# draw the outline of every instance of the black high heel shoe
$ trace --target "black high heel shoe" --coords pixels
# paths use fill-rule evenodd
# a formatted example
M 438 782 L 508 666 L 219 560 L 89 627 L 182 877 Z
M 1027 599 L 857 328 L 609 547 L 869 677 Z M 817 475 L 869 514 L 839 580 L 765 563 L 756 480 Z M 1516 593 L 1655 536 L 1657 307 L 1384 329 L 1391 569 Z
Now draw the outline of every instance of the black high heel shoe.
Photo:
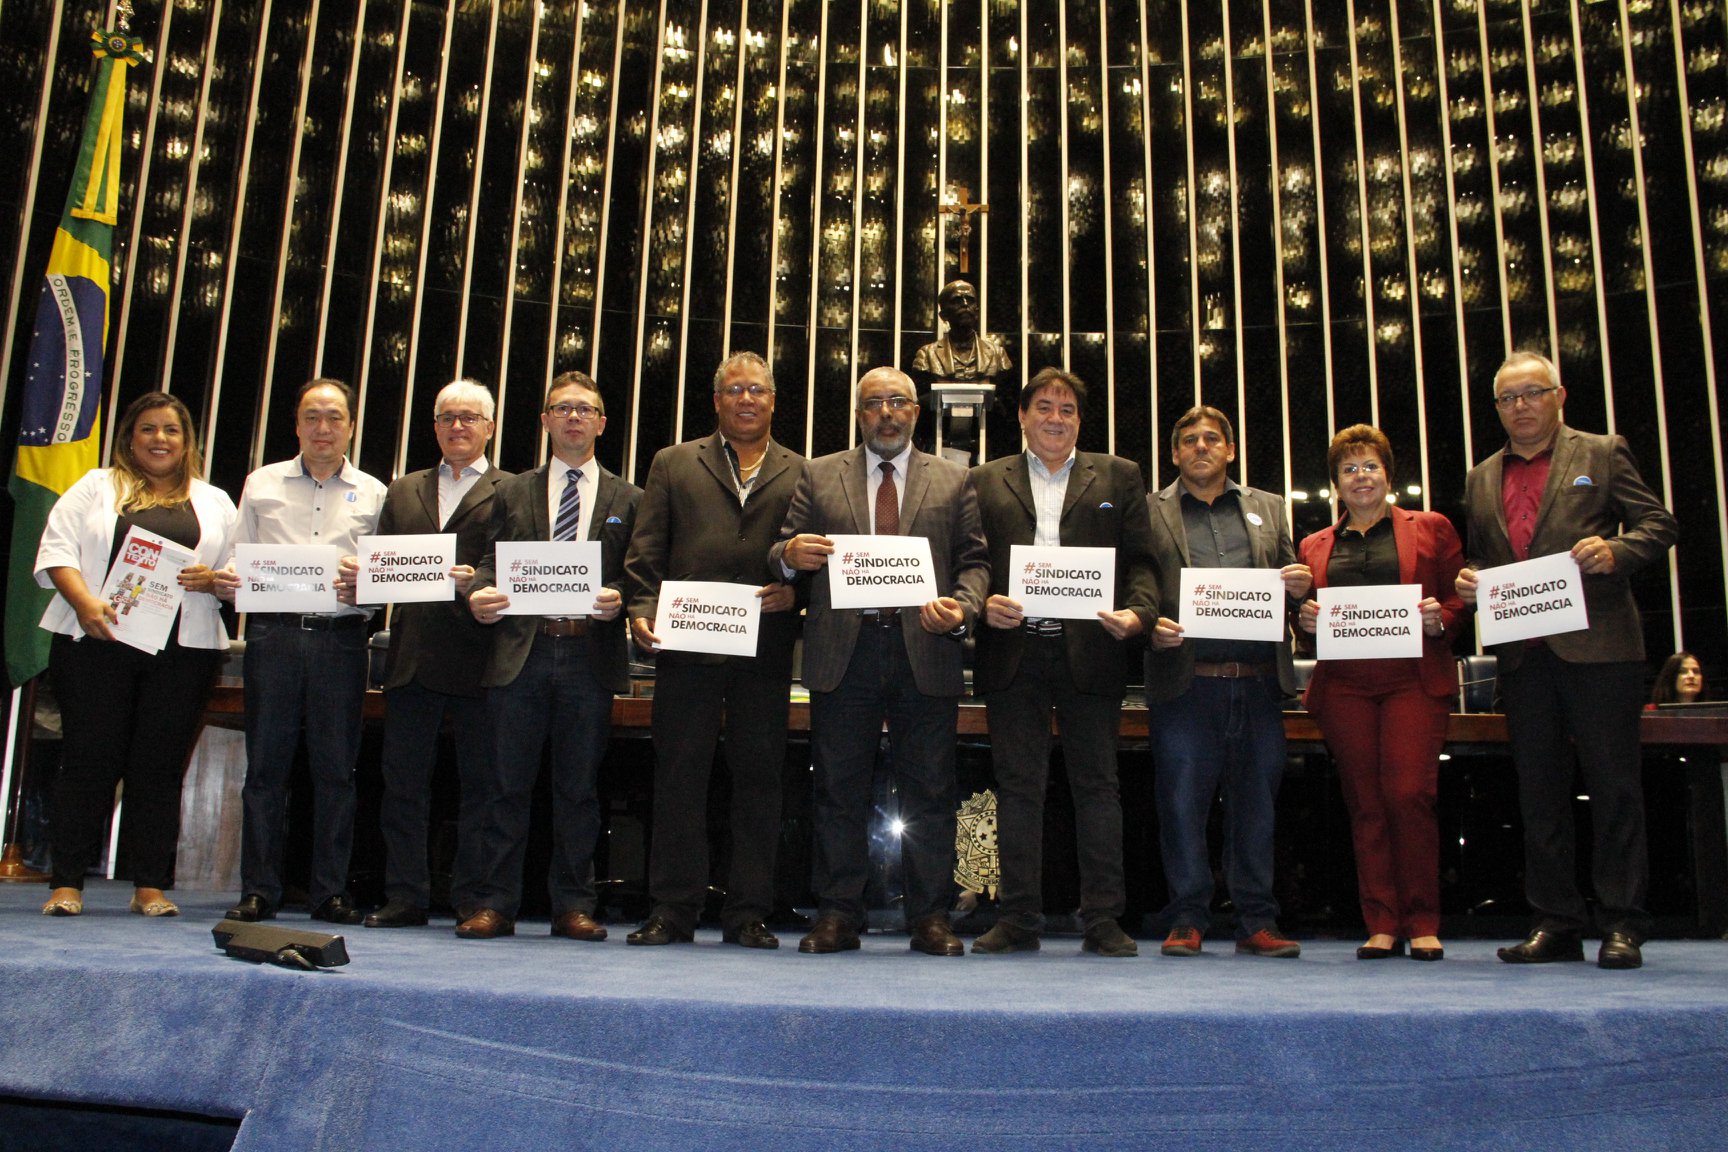
M 1403 956 L 1405 951 L 1405 943 L 1401 940 L 1395 940 L 1391 947 L 1379 947 L 1366 944 L 1358 947 L 1356 951 L 1356 959 L 1361 960 L 1378 960 Z

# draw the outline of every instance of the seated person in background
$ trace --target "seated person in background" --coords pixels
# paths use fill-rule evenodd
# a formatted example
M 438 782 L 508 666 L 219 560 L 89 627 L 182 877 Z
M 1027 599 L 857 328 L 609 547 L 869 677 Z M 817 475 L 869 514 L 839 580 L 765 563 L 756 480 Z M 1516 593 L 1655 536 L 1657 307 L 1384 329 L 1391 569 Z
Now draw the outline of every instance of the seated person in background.
M 1686 651 L 1679 651 L 1667 658 L 1657 676 L 1647 711 L 1666 704 L 1688 704 L 1707 699 L 1706 685 L 1701 665 L 1697 657 Z

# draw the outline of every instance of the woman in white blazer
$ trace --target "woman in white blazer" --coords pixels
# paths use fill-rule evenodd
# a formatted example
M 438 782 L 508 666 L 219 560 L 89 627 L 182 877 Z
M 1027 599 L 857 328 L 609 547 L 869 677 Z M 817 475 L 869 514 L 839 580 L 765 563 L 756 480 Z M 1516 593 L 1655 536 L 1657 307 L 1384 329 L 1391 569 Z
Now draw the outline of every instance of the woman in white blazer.
M 173 885 L 183 771 L 201 720 L 208 689 L 229 639 L 214 591 L 213 569 L 226 561 L 238 517 L 227 494 L 197 478 L 204 468 L 189 413 L 179 398 L 153 391 L 130 404 L 118 427 L 112 468 L 91 470 L 63 494 L 50 513 L 36 559 L 35 579 L 57 591 L 40 624 L 53 633 L 48 674 L 63 713 L 63 763 L 51 804 L 52 886 L 44 914 L 62 916 L 81 914 L 83 877 L 97 861 L 112 811 L 116 781 L 125 781 L 125 803 L 120 838 L 121 858 L 136 888 L 130 910 L 148 916 L 177 915 L 178 909 L 163 893 Z M 196 551 L 195 560 L 177 576 L 185 594 L 162 651 L 152 654 L 117 640 L 112 629 L 127 601 L 99 595 L 127 533 L 134 526 Z

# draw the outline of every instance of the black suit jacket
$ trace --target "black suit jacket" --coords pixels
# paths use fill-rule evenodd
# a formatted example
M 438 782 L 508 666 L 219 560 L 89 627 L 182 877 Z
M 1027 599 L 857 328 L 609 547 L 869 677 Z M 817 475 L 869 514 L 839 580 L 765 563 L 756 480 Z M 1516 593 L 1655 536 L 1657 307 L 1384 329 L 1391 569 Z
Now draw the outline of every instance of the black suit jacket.
M 1111 455 L 1077 452 L 1065 491 L 1060 526 L 1060 544 L 1073 547 L 1109 547 L 1117 550 L 1114 609 L 1132 609 L 1148 632 L 1157 621 L 1157 588 L 1152 569 L 1150 527 L 1143 477 L 1136 463 Z M 1025 452 L 975 467 L 971 473 L 989 549 L 992 594 L 1009 594 L 1011 546 L 1034 543 L 1036 518 L 1028 458 Z M 1065 620 L 1063 629 L 1070 673 L 1076 688 L 1085 693 L 1122 697 L 1126 689 L 1129 645 L 1112 638 L 1098 621 Z M 1024 640 L 1022 629 L 996 629 L 982 623 L 977 632 L 973 689 L 978 696 L 1010 686 L 1017 672 Z
M 474 620 L 463 597 L 454 594 L 448 602 L 399 604 L 392 609 L 390 641 L 383 686 L 387 690 L 416 682 L 427 689 L 453 695 L 479 696 L 492 642 L 492 630 Z M 377 534 L 435 534 L 447 532 L 457 535 L 455 563 L 478 567 L 488 549 L 495 487 L 511 475 L 492 467 L 480 475 L 454 510 L 447 525 L 439 526 L 437 467 L 400 477 L 389 486 L 378 524 Z
M 628 616 L 655 620 L 661 583 L 666 580 L 720 582 L 762 585 L 784 578 L 766 566 L 765 557 L 777 538 L 806 460 L 788 449 L 770 440 L 748 501 L 741 505 L 723 439 L 718 432 L 706 438 L 662 449 L 653 459 L 624 565 L 629 582 Z M 762 614 L 756 657 L 730 657 L 707 653 L 664 650 L 655 659 L 660 667 L 756 660 L 761 672 L 790 679 L 797 624 L 797 609 Z
M 1569 662 L 1642 661 L 1645 655 L 1641 622 L 1628 579 L 1664 555 L 1677 538 L 1677 522 L 1643 481 L 1626 440 L 1621 436 L 1584 433 L 1563 425 L 1557 430 L 1548 480 L 1541 500 L 1529 554 L 1533 558 L 1568 551 L 1580 540 L 1593 534 L 1607 540 L 1617 562 L 1614 574 L 1582 576 L 1589 629 L 1547 637 L 1544 642 L 1558 657 Z M 1499 566 L 1515 561 L 1508 535 L 1502 491 L 1505 448 L 1472 469 L 1467 478 L 1468 564 L 1475 568 Z M 1495 653 L 1506 668 L 1515 668 L 1523 657 L 1523 642 L 1495 646 Z
M 551 540 L 548 512 L 549 464 L 515 475 L 497 485 L 488 545 L 472 586 L 477 589 L 496 585 L 495 542 Z M 624 593 L 623 561 L 643 490 L 600 467 L 588 538 L 602 543 L 602 584 Z M 509 614 L 490 627 L 496 632 L 491 658 L 481 684 L 486 687 L 499 687 L 513 682 L 524 665 L 535 638 L 540 617 Z M 615 693 L 629 691 L 625 612 L 606 622 L 593 617 L 587 636 L 599 681 Z

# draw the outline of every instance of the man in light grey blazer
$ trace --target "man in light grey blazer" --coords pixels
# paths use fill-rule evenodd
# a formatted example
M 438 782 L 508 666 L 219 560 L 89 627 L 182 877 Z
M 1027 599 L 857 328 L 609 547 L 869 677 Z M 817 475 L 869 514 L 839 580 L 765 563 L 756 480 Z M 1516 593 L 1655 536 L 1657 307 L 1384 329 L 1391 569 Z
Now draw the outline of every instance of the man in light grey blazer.
M 1231 421 L 1217 408 L 1197 405 L 1177 420 L 1172 433 L 1172 458 L 1180 477 L 1151 500 L 1152 547 L 1160 615 L 1151 633 L 1145 671 L 1162 856 L 1170 897 L 1162 916 L 1171 926 L 1161 950 L 1165 956 L 1197 956 L 1210 923 L 1213 880 L 1205 836 L 1211 804 L 1221 789 L 1224 797 L 1224 870 L 1236 912 L 1236 951 L 1249 955 L 1292 958 L 1300 955 L 1300 945 L 1277 931 L 1278 904 L 1273 893 L 1274 805 L 1287 755 L 1281 700 L 1297 691 L 1289 638 L 1274 642 L 1187 638 L 1178 620 L 1180 575 L 1183 568 L 1279 568 L 1292 614 L 1313 583 L 1309 569 L 1296 561 L 1283 499 L 1230 481 L 1226 471 L 1236 455 Z
M 797 487 L 770 562 L 788 576 L 810 581 L 802 676 L 811 693 L 815 843 L 814 886 L 819 899 L 819 919 L 800 943 L 801 953 L 829 953 L 858 948 L 865 915 L 871 785 L 882 724 L 886 717 L 900 786 L 906 915 L 913 949 L 932 955 L 962 955 L 965 949 L 951 931 L 947 914 L 955 830 L 955 728 L 958 700 L 964 689 L 961 641 L 972 626 L 988 592 L 990 567 L 975 493 L 965 467 L 916 450 L 910 442 L 919 412 L 912 380 L 897 368 L 873 369 L 858 381 L 857 412 L 862 445 L 812 461 Z M 827 564 L 834 550 L 832 534 L 924 535 L 930 541 L 936 586 L 946 593 L 918 607 L 868 612 L 832 608 Z
M 1643 907 L 1648 881 L 1639 724 L 1645 676 L 1642 628 L 1628 578 L 1663 557 L 1678 535 L 1674 518 L 1643 481 L 1624 437 L 1577 432 L 1562 423 L 1566 394 L 1552 360 L 1532 352 L 1517 352 L 1505 361 L 1494 378 L 1494 400 L 1509 442 L 1469 472 L 1466 491 L 1469 520 L 1468 563 L 1456 580 L 1465 602 L 1476 603 L 1479 569 L 1569 551 L 1581 570 L 1589 629 L 1494 647 L 1525 828 L 1525 885 L 1535 918 L 1527 939 L 1497 953 L 1508 964 L 1583 960 L 1581 936 L 1589 915 L 1574 872 L 1573 781 L 1576 762 L 1589 795 L 1594 839 L 1592 867 L 1601 939 L 1597 963 L 1604 968 L 1638 968 L 1651 919 Z

